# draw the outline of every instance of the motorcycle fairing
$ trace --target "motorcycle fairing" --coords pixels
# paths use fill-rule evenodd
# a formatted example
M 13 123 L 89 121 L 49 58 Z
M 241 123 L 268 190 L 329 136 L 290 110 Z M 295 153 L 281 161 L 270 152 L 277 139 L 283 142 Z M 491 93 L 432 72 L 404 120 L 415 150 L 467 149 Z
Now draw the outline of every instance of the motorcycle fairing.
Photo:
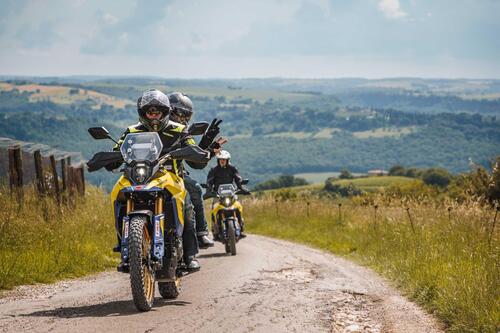
M 175 223 L 176 227 L 176 231 L 179 236 L 182 235 L 182 231 L 184 226 L 184 206 L 187 193 L 184 184 L 183 179 L 175 174 L 166 170 L 158 171 L 159 176 L 154 179 L 146 185 L 145 190 L 147 190 L 156 187 L 166 189 L 172 196 L 172 200 Z
M 219 211 L 223 209 L 232 209 L 237 210 L 240 212 L 240 216 L 243 216 L 243 207 L 239 201 L 237 200 L 235 200 L 231 207 L 225 207 L 223 204 L 218 201 L 214 206 L 212 210 L 212 215 L 213 221 L 216 221 L 216 218 Z
M 159 170 L 154 178 L 144 186 L 134 186 L 127 178 L 122 175 L 118 180 L 113 189 L 110 196 L 115 217 L 118 216 L 119 212 L 117 205 L 115 204 L 120 194 L 128 192 L 155 191 L 159 191 L 163 189 L 167 190 L 172 196 L 172 201 L 174 216 L 176 233 L 180 236 L 182 235 L 184 224 L 184 206 L 187 193 L 186 188 L 185 190 L 183 179 L 173 173 L 166 170 Z

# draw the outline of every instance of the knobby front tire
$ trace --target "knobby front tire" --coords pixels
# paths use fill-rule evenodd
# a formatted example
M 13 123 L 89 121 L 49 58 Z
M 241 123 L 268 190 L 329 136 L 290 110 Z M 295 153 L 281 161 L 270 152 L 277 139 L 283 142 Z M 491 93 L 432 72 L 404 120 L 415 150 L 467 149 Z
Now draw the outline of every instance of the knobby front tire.
M 130 221 L 129 234 L 129 261 L 131 286 L 134 304 L 139 311 L 147 311 L 151 310 L 154 301 L 155 281 L 155 277 L 153 268 L 148 266 L 148 261 L 151 251 L 151 238 L 147 229 L 147 223 L 148 221 L 146 216 L 133 216 Z

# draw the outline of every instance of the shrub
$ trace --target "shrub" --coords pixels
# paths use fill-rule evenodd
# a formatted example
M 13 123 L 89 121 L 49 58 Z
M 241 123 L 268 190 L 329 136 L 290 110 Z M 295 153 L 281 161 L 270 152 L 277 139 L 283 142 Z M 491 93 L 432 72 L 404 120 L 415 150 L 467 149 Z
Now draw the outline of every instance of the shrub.
M 259 191 L 264 190 L 283 188 L 297 186 L 307 185 L 309 183 L 305 179 L 292 176 L 294 175 L 282 175 L 275 179 L 272 179 L 256 185 L 254 189 Z
M 354 178 L 352 174 L 346 169 L 342 169 L 344 170 L 341 170 L 341 172 L 339 176 L 339 179 L 350 179 Z
M 432 168 L 424 171 L 422 175 L 422 179 L 426 185 L 434 185 L 440 187 L 444 187 L 448 186 L 452 179 L 452 175 L 445 169 L 439 168 Z
M 405 176 L 406 170 L 403 166 L 399 165 L 394 165 L 396 166 L 391 167 L 389 171 L 389 175 L 392 176 Z
M 498 156 L 495 161 L 490 163 L 491 167 L 491 174 L 484 167 L 478 166 L 472 172 L 465 176 L 467 178 L 463 181 L 469 185 L 469 193 L 482 199 L 492 205 L 500 204 L 500 156 Z
M 345 197 L 357 196 L 363 194 L 363 193 L 364 192 L 357 188 L 354 184 L 350 183 L 346 186 L 326 181 L 324 187 L 324 191 Z

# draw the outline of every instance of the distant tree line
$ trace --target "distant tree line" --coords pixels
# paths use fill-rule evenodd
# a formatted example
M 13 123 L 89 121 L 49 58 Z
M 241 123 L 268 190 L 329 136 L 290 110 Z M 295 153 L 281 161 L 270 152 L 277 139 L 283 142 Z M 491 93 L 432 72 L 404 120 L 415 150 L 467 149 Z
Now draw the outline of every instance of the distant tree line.
M 282 175 L 277 178 L 268 180 L 256 185 L 254 189 L 258 191 L 273 189 L 285 188 L 287 187 L 307 185 L 308 183 L 304 178 L 296 177 L 292 175 Z

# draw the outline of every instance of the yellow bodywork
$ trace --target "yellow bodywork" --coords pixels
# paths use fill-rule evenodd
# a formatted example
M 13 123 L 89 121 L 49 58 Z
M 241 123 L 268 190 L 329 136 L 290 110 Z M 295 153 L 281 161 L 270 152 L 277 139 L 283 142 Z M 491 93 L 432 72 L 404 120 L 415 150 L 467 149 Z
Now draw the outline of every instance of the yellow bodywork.
M 184 222 L 184 212 L 183 208 L 187 192 L 184 185 L 183 179 L 175 174 L 164 169 L 160 169 L 152 180 L 146 184 L 146 189 L 150 189 L 154 187 L 165 189 L 171 194 L 173 199 L 175 199 L 177 215 L 179 221 L 183 226 Z M 120 197 L 120 191 L 127 187 L 133 186 L 129 180 L 122 175 L 118 180 L 111 193 L 111 202 L 114 211 L 115 207 L 114 203 L 117 200 L 123 200 L 125 199 Z M 118 212 L 114 212 L 116 217 Z
M 239 201 L 237 200 L 235 200 L 233 204 L 229 207 L 225 207 L 223 204 L 218 201 L 213 205 L 212 210 L 212 221 L 216 221 L 216 217 L 218 213 L 220 210 L 225 208 L 230 209 L 234 209 L 239 211 L 240 212 L 240 216 L 243 216 L 243 207 Z

